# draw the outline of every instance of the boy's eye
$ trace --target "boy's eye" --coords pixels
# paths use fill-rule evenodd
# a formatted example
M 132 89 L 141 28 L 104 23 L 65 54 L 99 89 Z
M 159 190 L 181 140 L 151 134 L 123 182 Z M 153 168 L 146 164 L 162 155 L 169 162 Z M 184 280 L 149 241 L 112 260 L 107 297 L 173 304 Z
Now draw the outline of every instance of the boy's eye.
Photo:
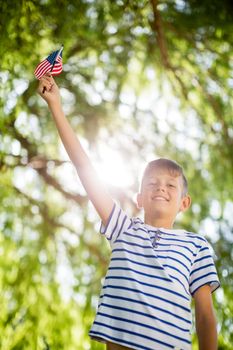
M 146 185 L 149 187 L 154 187 L 156 184 L 157 183 L 151 182 Z
M 171 187 L 175 188 L 176 186 L 173 184 L 169 184 L 169 187 Z

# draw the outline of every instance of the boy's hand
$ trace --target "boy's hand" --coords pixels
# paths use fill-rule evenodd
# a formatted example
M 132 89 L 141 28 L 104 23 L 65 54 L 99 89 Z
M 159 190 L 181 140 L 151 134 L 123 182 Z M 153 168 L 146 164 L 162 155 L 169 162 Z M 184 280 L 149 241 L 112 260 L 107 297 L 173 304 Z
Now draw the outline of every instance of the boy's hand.
M 42 77 L 39 82 L 38 92 L 43 99 L 48 103 L 48 105 L 56 104 L 60 104 L 60 96 L 59 89 L 53 78 L 51 74 L 48 73 Z

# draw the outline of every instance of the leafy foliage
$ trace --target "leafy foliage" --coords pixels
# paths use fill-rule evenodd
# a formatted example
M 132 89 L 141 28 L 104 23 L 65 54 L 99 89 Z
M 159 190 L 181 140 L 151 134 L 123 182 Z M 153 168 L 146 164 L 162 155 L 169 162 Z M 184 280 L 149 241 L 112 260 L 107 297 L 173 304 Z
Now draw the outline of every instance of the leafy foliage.
M 33 71 L 38 62 L 64 43 L 64 71 L 57 81 L 61 87 L 65 111 L 72 125 L 82 139 L 97 167 L 102 163 L 107 146 L 115 155 L 120 153 L 124 166 L 114 169 L 120 179 L 129 172 L 130 188 L 120 191 L 117 184 L 111 184 L 110 190 L 117 199 L 135 215 L 139 215 L 131 196 L 138 189 L 138 176 L 145 161 L 158 156 L 167 156 L 175 159 L 185 167 L 194 204 L 188 214 L 179 218 L 177 224 L 191 230 L 204 232 L 212 243 L 217 257 L 216 263 L 223 288 L 214 294 L 220 334 L 219 349 L 232 349 L 233 340 L 232 317 L 233 313 L 232 290 L 233 281 L 232 258 L 233 225 L 232 216 L 233 131 L 232 68 L 232 36 L 233 10 L 231 1 L 201 1 L 183 0 L 157 1 L 131 0 L 25 1 L 1 1 L 0 46 L 1 65 L 0 72 L 0 170 L 0 203 L 2 210 L 0 214 L 0 291 L 0 345 L 2 350 L 19 349 L 103 349 L 102 345 L 90 341 L 87 334 L 93 319 L 100 289 L 100 281 L 106 270 L 110 249 L 96 233 L 98 221 L 63 150 L 46 106 L 36 94 L 37 84 L 33 76 Z

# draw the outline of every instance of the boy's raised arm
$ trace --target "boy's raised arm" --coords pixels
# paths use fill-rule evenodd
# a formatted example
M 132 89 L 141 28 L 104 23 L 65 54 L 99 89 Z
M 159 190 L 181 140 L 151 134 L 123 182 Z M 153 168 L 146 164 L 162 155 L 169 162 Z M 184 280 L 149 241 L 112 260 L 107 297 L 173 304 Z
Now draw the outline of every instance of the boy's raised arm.
M 62 108 L 59 90 L 52 76 L 46 75 L 40 80 L 38 89 L 39 93 L 48 104 L 60 136 L 66 150 L 76 169 L 82 183 L 88 195 L 104 224 L 106 224 L 114 205 L 113 200 L 99 179 L 87 155 L 70 125 L 65 116 Z

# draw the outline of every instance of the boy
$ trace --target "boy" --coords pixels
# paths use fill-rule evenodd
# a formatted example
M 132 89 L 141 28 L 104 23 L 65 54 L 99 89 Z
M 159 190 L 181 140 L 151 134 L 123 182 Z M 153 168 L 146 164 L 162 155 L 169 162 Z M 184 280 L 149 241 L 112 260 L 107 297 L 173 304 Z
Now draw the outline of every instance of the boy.
M 89 159 L 63 113 L 58 87 L 52 77 L 48 74 L 41 79 L 39 85 L 39 93 L 47 102 L 64 145 L 77 171 L 81 181 L 89 197 L 102 220 L 101 233 L 105 234 L 111 245 L 112 255 L 110 264 L 100 298 L 97 315 L 90 333 L 91 337 L 107 344 L 107 350 L 133 349 L 156 350 L 176 349 L 191 350 L 190 336 L 191 320 L 190 302 L 193 295 L 195 303 L 196 326 L 200 350 L 217 350 L 216 322 L 213 309 L 211 293 L 218 287 L 219 283 L 214 264 L 206 240 L 201 236 L 181 230 L 172 230 L 173 224 L 177 213 L 187 210 L 191 204 L 191 200 L 187 192 L 187 182 L 181 167 L 175 162 L 165 159 L 160 159 L 149 163 L 144 173 L 140 191 L 137 197 L 138 206 L 144 209 L 144 222 L 137 218 L 130 218 L 111 198 L 97 177 Z

